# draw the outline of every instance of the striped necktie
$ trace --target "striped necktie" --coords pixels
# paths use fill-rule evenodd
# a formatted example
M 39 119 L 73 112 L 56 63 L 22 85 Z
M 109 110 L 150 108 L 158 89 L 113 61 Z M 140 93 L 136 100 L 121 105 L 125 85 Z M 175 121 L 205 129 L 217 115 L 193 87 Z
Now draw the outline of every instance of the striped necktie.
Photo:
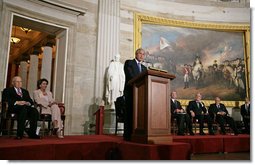
M 21 97 L 23 96 L 21 89 L 22 88 L 18 88 L 17 90 L 17 94 Z

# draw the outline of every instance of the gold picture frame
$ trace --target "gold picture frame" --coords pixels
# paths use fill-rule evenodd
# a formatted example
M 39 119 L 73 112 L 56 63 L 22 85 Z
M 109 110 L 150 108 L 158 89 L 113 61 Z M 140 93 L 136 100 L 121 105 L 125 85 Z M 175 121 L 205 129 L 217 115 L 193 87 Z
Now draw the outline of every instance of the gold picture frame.
M 149 25 L 158 26 L 165 26 L 190 29 L 214 31 L 220 32 L 231 33 L 241 33 L 242 35 L 243 49 L 243 56 L 244 54 L 243 60 L 245 64 L 245 68 L 244 66 L 245 72 L 245 97 L 249 97 L 250 95 L 250 25 L 248 24 L 228 24 L 201 22 L 197 22 L 178 20 L 171 19 L 153 16 L 146 15 L 139 13 L 134 13 L 134 51 L 137 49 L 142 47 L 143 41 L 142 34 L 143 36 L 143 26 Z M 228 107 L 232 107 L 239 106 L 244 103 L 243 98 L 244 100 L 243 96 L 242 99 L 238 100 L 228 100 L 226 101 L 223 97 L 222 102 Z M 185 99 L 181 98 L 180 100 L 182 104 L 182 105 L 186 106 L 191 99 Z M 205 98 L 204 102 L 208 107 L 211 103 L 215 103 L 213 99 L 206 99 Z

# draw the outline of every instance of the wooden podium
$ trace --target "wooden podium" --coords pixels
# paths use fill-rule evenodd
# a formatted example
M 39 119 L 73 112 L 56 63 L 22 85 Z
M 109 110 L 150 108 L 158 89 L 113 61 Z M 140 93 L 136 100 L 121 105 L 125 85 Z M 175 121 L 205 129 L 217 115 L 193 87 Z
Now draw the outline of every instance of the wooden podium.
M 171 127 L 170 99 L 170 80 L 174 80 L 175 76 L 170 74 L 158 71 L 152 70 L 147 70 L 130 80 L 128 83 L 133 85 L 133 131 L 131 137 L 131 141 L 140 143 L 157 144 L 167 144 L 172 143 L 172 138 L 170 129 Z

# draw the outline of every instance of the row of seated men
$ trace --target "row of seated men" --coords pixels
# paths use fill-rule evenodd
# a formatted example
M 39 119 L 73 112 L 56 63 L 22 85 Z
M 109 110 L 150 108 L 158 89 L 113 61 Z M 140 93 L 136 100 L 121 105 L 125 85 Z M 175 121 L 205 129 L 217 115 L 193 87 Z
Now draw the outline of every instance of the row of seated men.
M 38 110 L 35 106 L 35 102 L 41 106 L 42 114 L 51 114 L 52 123 L 54 128 L 53 132 L 55 132 L 58 138 L 63 138 L 63 135 L 61 134 L 63 127 L 61 120 L 61 112 L 50 91 L 46 90 L 48 83 L 48 79 L 42 79 L 38 80 L 37 85 L 38 89 L 33 92 L 33 100 L 30 96 L 29 93 L 26 89 L 22 88 L 22 80 L 20 76 L 15 76 L 12 80 L 13 87 L 7 88 L 4 89 L 2 95 L 2 102 L 8 102 L 8 113 L 15 113 L 17 117 L 17 133 L 15 139 L 20 140 L 24 137 L 24 130 L 28 134 L 29 138 L 34 139 L 41 139 L 41 137 L 36 134 L 37 124 L 40 115 Z M 25 130 L 25 125 L 27 118 L 30 126 L 29 130 Z M 1 122 L 1 127 L 3 125 Z
M 208 111 L 205 105 L 202 101 L 202 95 L 199 93 L 197 93 L 194 100 L 190 101 L 185 111 L 184 109 L 183 109 L 181 104 L 180 103 L 177 99 L 177 94 L 174 90 L 171 94 L 171 113 L 173 117 L 174 118 L 175 118 L 177 122 L 177 126 L 178 130 L 177 135 L 184 135 L 185 129 L 185 124 L 186 122 L 186 127 L 189 132 L 189 135 L 194 135 L 192 127 L 192 120 L 194 119 L 198 121 L 199 125 L 199 134 L 201 135 L 205 135 L 204 130 L 204 122 L 207 122 L 208 129 L 208 133 L 211 135 L 215 135 L 213 128 L 213 122 L 216 121 L 219 125 L 221 130 L 221 134 L 225 135 L 226 133 L 225 123 L 227 123 L 229 126 L 233 131 L 235 135 L 239 134 L 236 124 L 233 118 L 229 116 L 229 114 L 224 104 L 222 104 L 220 99 L 219 97 L 215 97 L 215 103 L 210 105 Z M 241 106 L 241 110 L 240 112 L 242 116 L 245 128 L 245 133 L 249 134 L 250 132 L 250 102 L 248 98 L 246 98 L 245 103 L 245 104 Z

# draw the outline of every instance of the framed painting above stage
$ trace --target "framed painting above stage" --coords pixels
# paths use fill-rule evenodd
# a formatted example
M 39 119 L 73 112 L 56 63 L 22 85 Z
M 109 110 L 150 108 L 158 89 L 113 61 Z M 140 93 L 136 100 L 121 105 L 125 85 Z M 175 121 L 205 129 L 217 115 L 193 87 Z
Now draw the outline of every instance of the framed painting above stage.
M 171 83 L 171 89 L 176 90 L 183 105 L 187 105 L 188 101 L 194 99 L 196 93 L 200 92 L 203 96 L 203 99 L 208 106 L 214 99 L 218 95 L 226 106 L 235 106 L 237 102 L 243 103 L 244 98 L 250 95 L 250 26 L 246 24 L 224 24 L 206 23 L 175 20 L 138 14 L 135 14 L 135 36 L 134 49 L 141 47 L 145 50 L 146 54 L 144 63 L 147 67 L 151 66 L 155 68 L 165 70 L 177 77 Z

